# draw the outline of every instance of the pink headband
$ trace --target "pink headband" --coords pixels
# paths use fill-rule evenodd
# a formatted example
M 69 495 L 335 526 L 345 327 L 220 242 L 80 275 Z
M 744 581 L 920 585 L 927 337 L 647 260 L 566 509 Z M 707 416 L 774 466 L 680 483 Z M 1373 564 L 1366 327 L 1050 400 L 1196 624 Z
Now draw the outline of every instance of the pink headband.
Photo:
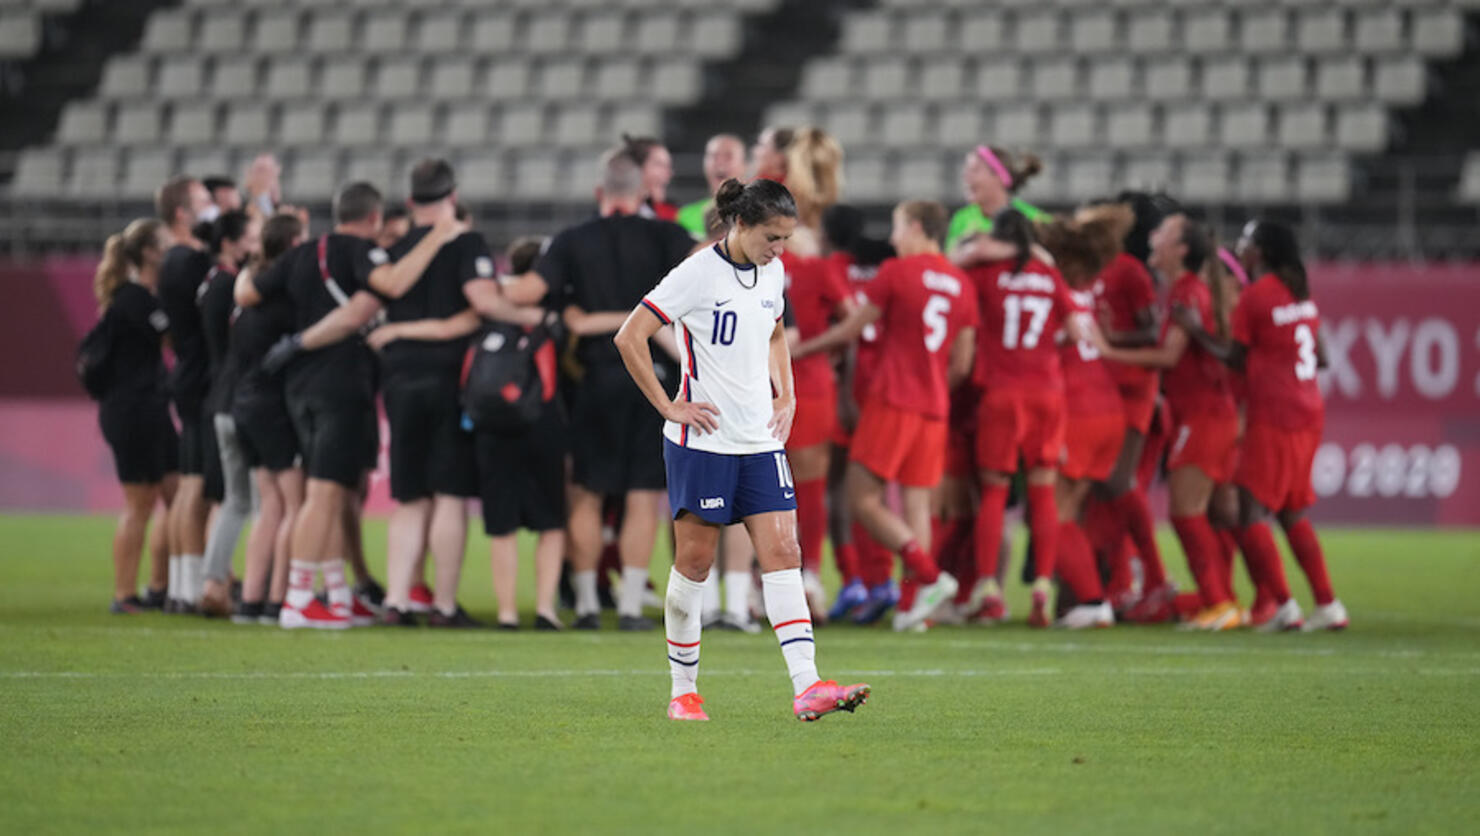
M 1005 188 L 1011 190 L 1014 181 L 1008 170 L 990 148 L 985 145 L 979 145 L 976 149 L 977 154 L 994 172 L 1002 182 Z
M 1237 276 L 1241 286 L 1247 286 L 1249 282 L 1249 278 L 1236 257 L 1228 249 L 1220 247 L 1218 250 L 1218 255 L 1220 259 L 1233 275 Z

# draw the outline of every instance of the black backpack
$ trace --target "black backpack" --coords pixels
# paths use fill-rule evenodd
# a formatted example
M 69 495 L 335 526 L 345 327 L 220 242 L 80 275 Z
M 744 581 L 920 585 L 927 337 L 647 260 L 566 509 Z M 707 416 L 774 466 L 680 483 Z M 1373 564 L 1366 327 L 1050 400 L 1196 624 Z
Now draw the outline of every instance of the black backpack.
M 85 334 L 79 346 L 75 369 L 79 381 L 89 396 L 95 400 L 100 400 L 106 395 L 111 383 L 112 375 L 111 353 L 113 341 L 113 320 L 110 310 Z
M 507 323 L 488 323 L 468 348 L 462 371 L 462 402 L 465 413 L 475 431 L 510 434 L 526 431 L 539 419 L 547 403 L 555 397 L 557 356 L 555 339 L 551 327 L 543 325 L 528 329 Z

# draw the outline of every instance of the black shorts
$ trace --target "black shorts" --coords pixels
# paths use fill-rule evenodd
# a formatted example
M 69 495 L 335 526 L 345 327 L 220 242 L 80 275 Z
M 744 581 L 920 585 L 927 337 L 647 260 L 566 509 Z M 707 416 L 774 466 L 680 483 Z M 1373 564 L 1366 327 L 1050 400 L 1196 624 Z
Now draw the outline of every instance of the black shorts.
M 178 460 L 180 473 L 184 476 L 201 476 L 205 474 L 206 455 L 207 423 L 209 419 L 198 400 L 175 400 L 175 410 L 180 422 Z
M 295 431 L 284 401 L 281 395 L 248 398 L 238 398 L 233 407 L 233 415 L 238 431 L 238 441 L 242 449 L 245 462 L 250 469 L 265 468 L 270 471 L 279 472 L 294 467 L 299 460 L 299 449 Z
M 112 452 L 119 482 L 126 484 L 152 484 L 160 482 L 166 474 L 178 472 L 179 439 L 169 413 L 168 401 L 164 396 L 149 399 L 105 400 L 100 404 L 99 423 L 104 437 Z
M 663 420 L 622 367 L 589 370 L 574 394 L 574 410 L 570 432 L 574 482 L 588 490 L 603 495 L 616 495 L 635 490 L 664 490 L 666 485 L 662 440 Z
M 365 469 L 365 450 L 374 443 L 371 432 L 374 410 L 373 403 L 354 400 L 336 400 L 313 398 L 295 398 L 289 395 L 287 404 L 303 459 L 304 472 L 308 478 L 331 481 L 352 490 L 359 489 Z
M 514 435 L 479 433 L 474 435 L 483 519 L 486 534 L 497 537 L 510 534 L 521 528 L 539 532 L 562 529 L 566 523 L 565 454 L 566 428 L 562 410 L 558 403 L 552 403 L 538 421 L 525 433 Z
M 214 425 L 214 415 L 208 412 L 202 415 L 202 424 L 200 429 L 204 457 L 202 471 L 204 479 L 204 497 L 209 501 L 219 503 L 223 501 L 225 496 L 225 480 L 219 444 Z
M 391 497 L 400 503 L 440 495 L 471 497 L 478 493 L 478 474 L 474 460 L 473 435 L 462 428 L 458 378 L 450 375 L 406 376 L 389 377 L 384 382 L 383 396 L 390 432 L 389 458 Z

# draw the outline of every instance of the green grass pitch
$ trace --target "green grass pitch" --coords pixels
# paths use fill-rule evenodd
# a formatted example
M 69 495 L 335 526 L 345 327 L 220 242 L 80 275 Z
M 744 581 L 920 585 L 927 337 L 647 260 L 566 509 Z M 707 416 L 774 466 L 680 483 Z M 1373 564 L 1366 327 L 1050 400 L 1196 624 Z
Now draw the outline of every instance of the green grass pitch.
M 1480 805 L 1480 537 L 1471 532 L 1326 531 L 1333 579 L 1354 620 L 1347 633 L 1318 635 L 1184 634 L 1165 628 L 1125 627 L 1084 635 L 1002 628 L 940 628 L 919 636 L 845 626 L 818 630 L 818 656 L 824 676 L 871 682 L 875 695 L 861 711 L 804 725 L 792 719 L 784 666 L 770 635 L 707 634 L 699 683 L 713 722 L 681 725 L 664 719 L 668 680 L 662 635 L 358 630 L 338 635 L 295 633 L 182 617 L 105 615 L 111 519 L 10 516 L 0 518 L 0 825 L 7 833 L 857 833 L 1474 833 Z M 485 540 L 472 539 L 463 600 L 474 614 L 492 618 Z M 383 567 L 384 524 L 370 523 L 371 565 Z M 1167 540 L 1168 561 L 1186 579 L 1179 548 Z M 1292 584 L 1309 603 L 1299 572 L 1289 563 Z M 1023 589 L 1015 587 L 1014 613 L 1026 613 Z

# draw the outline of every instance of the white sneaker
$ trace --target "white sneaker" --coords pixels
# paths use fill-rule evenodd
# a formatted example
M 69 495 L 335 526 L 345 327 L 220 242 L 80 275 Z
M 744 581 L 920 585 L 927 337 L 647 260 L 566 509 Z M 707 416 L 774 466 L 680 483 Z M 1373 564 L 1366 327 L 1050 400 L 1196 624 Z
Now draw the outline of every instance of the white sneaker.
M 1096 628 L 1107 628 L 1113 626 L 1115 622 L 1113 611 L 1108 601 L 1093 605 L 1082 605 L 1074 607 L 1054 623 L 1057 628 L 1074 630 Z
M 1330 603 L 1316 608 L 1305 622 L 1302 629 L 1306 631 L 1327 630 L 1335 631 L 1345 629 L 1349 624 L 1348 614 L 1343 604 L 1338 600 L 1334 600 Z
M 905 613 L 895 618 L 895 630 L 910 630 L 917 624 L 921 624 L 942 604 L 951 600 L 959 588 L 959 584 L 953 576 L 943 570 L 935 582 L 918 590 L 913 606 Z
M 1283 603 L 1270 620 L 1257 628 L 1259 632 L 1279 632 L 1301 629 L 1303 622 L 1303 613 L 1297 601 L 1292 598 Z
M 708 629 L 714 626 L 723 616 L 723 610 L 716 609 L 712 610 L 704 610 L 701 616 L 701 629 Z
M 819 576 L 814 572 L 803 570 L 802 576 L 805 595 L 812 619 L 816 623 L 825 623 L 829 609 L 826 591 Z
M 928 631 L 928 627 L 925 621 L 911 622 L 907 619 L 908 614 L 896 611 L 892 617 L 892 629 L 896 632 L 906 632 L 923 633 Z
M 964 607 L 956 605 L 953 600 L 947 600 L 942 603 L 927 619 L 937 625 L 959 626 L 966 624 L 968 612 Z

